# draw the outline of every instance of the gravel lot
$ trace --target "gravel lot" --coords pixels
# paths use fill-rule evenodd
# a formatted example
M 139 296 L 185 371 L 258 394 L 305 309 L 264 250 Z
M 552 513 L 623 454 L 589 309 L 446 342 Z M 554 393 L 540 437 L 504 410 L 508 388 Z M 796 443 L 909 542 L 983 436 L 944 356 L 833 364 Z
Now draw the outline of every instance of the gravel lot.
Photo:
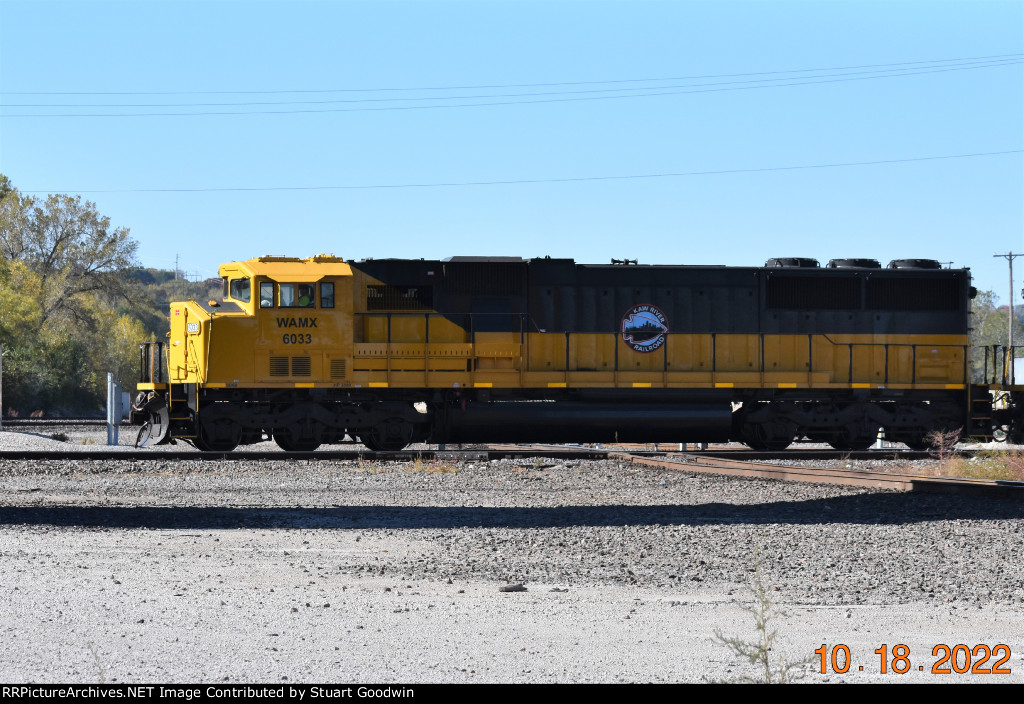
M 106 439 L 104 429 L 65 430 L 82 460 L 0 463 L 0 545 L 5 565 L 0 618 L 9 647 L 0 667 L 3 682 L 701 682 L 756 674 L 715 637 L 715 633 L 755 640 L 754 617 L 747 611 L 757 564 L 777 609 L 775 660 L 812 662 L 800 669 L 806 682 L 1024 682 L 1024 501 L 867 491 L 863 489 L 723 478 L 601 462 L 540 460 L 402 463 L 275 461 L 178 462 L 90 461 L 82 438 Z M 931 673 L 935 645 L 1009 645 L 1011 675 Z M 820 674 L 817 647 L 847 644 L 854 663 L 847 674 Z M 909 645 L 911 672 L 882 674 L 877 648 Z M 44 436 L 0 431 L 0 447 L 73 447 Z M 500 587 L 522 583 L 526 591 L 502 592 Z

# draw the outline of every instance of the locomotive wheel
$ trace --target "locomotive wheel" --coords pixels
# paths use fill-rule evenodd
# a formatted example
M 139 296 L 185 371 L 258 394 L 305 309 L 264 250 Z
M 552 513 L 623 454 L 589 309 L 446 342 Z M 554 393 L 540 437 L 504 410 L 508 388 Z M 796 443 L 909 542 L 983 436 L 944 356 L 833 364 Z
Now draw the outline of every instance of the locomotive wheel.
M 360 441 L 371 451 L 399 451 L 405 448 L 411 441 L 414 429 L 410 423 L 398 418 L 393 418 L 374 426 L 359 436 Z
M 768 440 L 757 440 L 749 439 L 745 440 L 745 444 L 752 449 L 759 451 L 781 451 L 787 449 L 792 443 L 792 439 L 780 439 L 775 438 Z
M 362 435 L 359 438 L 362 444 L 368 449 L 374 452 L 387 452 L 400 451 L 405 448 L 408 443 L 400 441 L 393 441 L 381 440 L 372 433 Z
M 322 444 L 317 440 L 311 437 L 302 437 L 298 428 L 292 427 L 286 427 L 273 430 L 273 438 L 277 445 L 283 450 L 291 452 L 310 452 L 315 450 Z
M 873 436 L 860 430 L 855 427 L 847 427 L 830 437 L 826 442 L 836 450 L 851 451 L 865 450 L 870 448 L 876 440 L 876 436 Z
M 238 443 L 230 440 L 220 439 L 211 440 L 200 437 L 191 439 L 192 444 L 198 449 L 205 452 L 231 452 L 237 447 Z
M 827 442 L 834 449 L 842 451 L 860 451 L 870 449 L 876 440 L 872 438 L 858 438 L 852 441 L 840 440 L 833 439 Z
M 216 452 L 231 452 L 237 447 L 241 439 L 242 433 L 241 425 L 236 421 L 228 417 L 207 416 L 207 417 L 200 416 L 197 429 L 197 437 L 192 440 L 192 444 L 201 451 Z
M 933 448 L 931 445 L 923 436 L 917 436 L 913 437 L 907 437 L 902 440 L 905 445 L 911 450 L 918 451 L 927 451 Z
M 778 424 L 747 424 L 743 429 L 743 442 L 752 449 L 760 451 L 783 451 L 791 445 L 795 437 L 795 431 L 783 428 Z M 782 429 L 785 433 L 778 433 Z

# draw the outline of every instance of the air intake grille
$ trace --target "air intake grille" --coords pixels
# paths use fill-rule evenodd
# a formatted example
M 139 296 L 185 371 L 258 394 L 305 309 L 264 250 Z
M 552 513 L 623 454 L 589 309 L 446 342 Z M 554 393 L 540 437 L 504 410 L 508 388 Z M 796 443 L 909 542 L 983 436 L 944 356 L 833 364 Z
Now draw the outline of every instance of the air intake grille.
M 870 278 L 867 283 L 867 305 L 868 309 L 889 310 L 906 310 L 923 311 L 927 310 L 946 311 L 955 311 L 960 309 L 960 287 L 958 281 L 950 278 L 933 280 L 921 278 L 907 279 L 885 278 Z
M 292 376 L 303 376 L 307 377 L 311 375 L 311 359 L 308 357 L 292 357 Z
M 332 379 L 344 378 L 346 374 L 346 360 L 342 359 L 332 359 L 330 362 L 330 375 Z
M 526 266 L 521 262 L 461 262 L 446 264 L 446 287 L 449 293 L 500 296 L 523 296 L 526 277 Z
M 857 277 L 830 277 L 826 278 L 782 275 L 770 275 L 766 285 L 767 307 L 771 309 L 824 310 L 857 310 L 861 308 L 861 283 Z
M 287 377 L 289 374 L 289 361 L 288 357 L 272 356 L 269 362 L 270 377 Z

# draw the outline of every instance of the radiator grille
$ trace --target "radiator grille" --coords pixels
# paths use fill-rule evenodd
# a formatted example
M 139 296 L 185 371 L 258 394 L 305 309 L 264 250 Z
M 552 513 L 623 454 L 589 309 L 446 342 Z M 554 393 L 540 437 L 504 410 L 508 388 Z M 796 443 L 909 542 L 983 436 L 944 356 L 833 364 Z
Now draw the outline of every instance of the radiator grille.
M 526 265 L 522 262 L 453 262 L 445 265 L 446 273 L 445 285 L 448 293 L 456 293 L 495 296 L 523 296 L 526 277 Z
M 311 361 L 310 357 L 292 357 L 292 376 L 302 376 L 307 377 L 311 375 Z
M 270 377 L 285 377 L 289 375 L 289 358 L 280 356 L 271 356 L 269 363 Z
M 854 276 L 825 278 L 804 276 L 770 275 L 766 286 L 767 307 L 772 309 L 823 310 L 859 310 L 861 306 L 861 281 Z
M 866 292 L 867 308 L 879 310 L 904 310 L 923 311 L 927 310 L 946 311 L 957 311 L 960 307 L 960 290 L 959 281 L 952 279 L 931 280 L 927 279 L 892 279 L 877 277 L 868 280 Z

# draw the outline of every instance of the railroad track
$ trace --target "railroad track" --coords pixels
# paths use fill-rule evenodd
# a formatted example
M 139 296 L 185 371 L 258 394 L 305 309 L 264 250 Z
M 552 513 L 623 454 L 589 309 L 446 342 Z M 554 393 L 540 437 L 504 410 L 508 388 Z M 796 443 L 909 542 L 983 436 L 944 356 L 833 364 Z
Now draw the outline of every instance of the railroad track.
M 619 443 L 612 446 L 535 445 L 494 445 L 468 450 L 409 450 L 374 453 L 368 450 L 320 450 L 313 452 L 291 452 L 288 456 L 302 459 L 341 460 L 372 457 L 382 460 L 402 460 L 417 456 L 424 459 L 440 457 L 449 458 L 457 455 L 471 458 L 472 453 L 491 452 L 485 459 L 499 459 L 512 457 L 511 452 L 526 457 L 557 455 L 566 458 L 607 458 L 609 454 L 626 452 L 640 456 L 657 456 L 683 453 L 687 456 L 721 457 L 749 461 L 771 460 L 786 461 L 879 460 L 911 461 L 935 458 L 933 452 L 909 450 L 902 446 L 853 451 L 845 451 L 797 445 L 790 449 L 778 451 L 753 450 L 737 444 L 712 444 L 703 449 L 692 443 L 688 445 L 676 443 L 638 444 Z M 106 454 L 98 448 L 88 452 L 97 458 L 148 459 L 158 453 L 162 457 L 197 459 L 245 459 L 278 458 L 281 454 L 278 450 L 264 451 L 235 450 L 229 453 L 208 452 L 200 454 L 184 442 L 180 442 L 181 451 L 165 449 L 113 450 Z M 36 429 L 45 434 L 47 430 L 65 427 L 106 426 L 106 420 L 91 418 L 69 419 L 20 418 L 3 420 L 3 428 Z M 65 456 L 77 456 L 82 452 L 38 451 L 0 451 L 0 458 L 18 458 L 61 459 Z M 123 438 L 134 437 L 139 428 L 123 422 L 118 429 Z M 956 452 L 960 457 L 971 457 L 1000 451 L 966 449 Z
M 884 460 L 909 461 L 935 458 L 932 453 L 906 450 L 872 450 L 851 452 L 814 450 L 793 450 L 771 452 L 723 448 L 690 452 L 665 452 L 627 450 L 623 451 L 608 450 L 608 459 L 619 459 L 640 465 L 680 471 L 717 474 L 747 478 L 756 478 L 868 487 L 901 491 L 922 491 L 936 493 L 969 493 L 993 496 L 1024 498 L 1024 482 L 937 476 L 900 472 L 883 472 L 866 469 L 842 469 L 799 466 L 792 464 L 762 464 L 756 460 L 781 460 L 790 462 L 832 460 Z M 985 450 L 966 450 L 956 453 L 961 456 L 974 457 Z
M 73 450 L 0 450 L 0 459 L 121 459 L 148 460 L 157 458 L 203 460 L 251 460 L 268 459 L 341 460 L 370 459 L 396 461 L 419 459 L 504 459 L 518 457 L 559 457 L 565 459 L 604 459 L 625 454 L 643 457 L 681 456 L 729 459 L 750 462 L 770 460 L 795 462 L 848 460 L 857 461 L 875 460 L 912 461 L 935 459 L 935 454 L 926 451 L 892 450 L 841 451 L 809 449 L 805 450 L 763 451 L 728 449 L 681 453 L 658 450 L 623 450 L 616 448 L 593 449 L 565 447 L 527 447 L 497 446 L 479 449 L 384 451 L 354 450 L 320 450 L 309 452 L 285 452 L 277 449 L 264 451 L 201 452 L 182 442 L 179 449 L 101 449 L 104 445 L 92 445 Z M 966 449 L 954 453 L 961 457 L 972 457 L 984 454 L 992 455 L 994 451 Z
M 102 426 L 106 425 L 106 419 L 88 418 L 4 418 L 0 424 L 4 428 L 29 428 L 36 427 L 40 428 L 70 426 Z M 126 424 L 122 424 L 126 427 L 133 427 Z
M 965 493 L 1004 497 L 1024 498 L 1024 482 L 937 476 L 895 472 L 882 472 L 863 469 L 839 469 L 767 464 L 713 455 L 699 455 L 654 457 L 627 453 L 613 456 L 640 465 L 688 472 L 709 473 L 748 478 L 756 478 L 868 487 L 908 492 L 917 491 L 936 493 Z
M 547 457 L 564 460 L 575 459 L 609 459 L 613 453 L 606 451 L 595 451 L 564 449 L 498 449 L 436 450 L 409 450 L 385 452 L 375 452 L 364 450 L 320 450 L 312 452 L 285 452 L 280 450 L 258 451 L 201 452 L 187 446 L 182 450 L 125 449 L 95 449 L 72 451 L 30 450 L 14 450 L 0 451 L 0 460 L 110 460 L 153 461 L 185 460 L 192 461 L 292 461 L 296 460 L 333 461 L 395 461 L 432 460 L 486 460 Z
M 70 446 L 77 449 L 33 450 L 0 450 L 0 459 L 119 459 L 128 460 L 183 459 L 203 461 L 289 459 L 329 461 L 369 460 L 380 461 L 407 461 L 417 459 L 483 460 L 546 457 L 569 459 L 608 459 L 623 456 L 713 458 L 746 462 L 769 460 L 798 462 L 848 460 L 882 460 L 905 461 L 932 459 L 932 453 L 906 450 L 896 451 L 879 450 L 853 451 L 815 450 L 759 451 L 739 449 L 718 449 L 681 453 L 662 450 L 625 450 L 618 447 L 601 448 L 537 445 L 529 446 L 495 445 L 464 449 L 436 450 L 432 449 L 373 452 L 365 449 L 321 450 L 306 452 L 285 452 L 279 449 L 221 452 L 200 452 L 184 442 L 178 442 L 181 449 L 155 448 L 130 449 L 125 446 L 109 449 L 102 445 Z M 964 450 L 958 455 L 971 457 L 980 451 Z
M 738 477 L 859 486 L 889 490 L 981 494 L 1024 498 L 1024 482 L 973 479 L 878 471 L 799 466 L 796 462 L 838 460 L 885 460 L 908 461 L 932 458 L 929 453 L 906 451 L 882 451 L 842 452 L 818 450 L 794 450 L 782 452 L 758 452 L 725 448 L 683 453 L 660 450 L 632 450 L 538 445 L 534 446 L 491 446 L 472 449 L 440 450 L 409 450 L 394 452 L 370 452 L 363 450 L 331 450 L 311 452 L 256 451 L 223 453 L 188 450 L 110 450 L 96 449 L 69 451 L 12 450 L 0 452 L 0 460 L 101 461 L 117 460 L 128 461 L 267 461 L 410 462 L 418 460 L 435 461 L 484 461 L 508 459 L 550 458 L 556 460 L 619 460 L 638 465 L 685 472 L 710 473 Z M 765 460 L 788 461 L 787 464 L 764 464 Z

